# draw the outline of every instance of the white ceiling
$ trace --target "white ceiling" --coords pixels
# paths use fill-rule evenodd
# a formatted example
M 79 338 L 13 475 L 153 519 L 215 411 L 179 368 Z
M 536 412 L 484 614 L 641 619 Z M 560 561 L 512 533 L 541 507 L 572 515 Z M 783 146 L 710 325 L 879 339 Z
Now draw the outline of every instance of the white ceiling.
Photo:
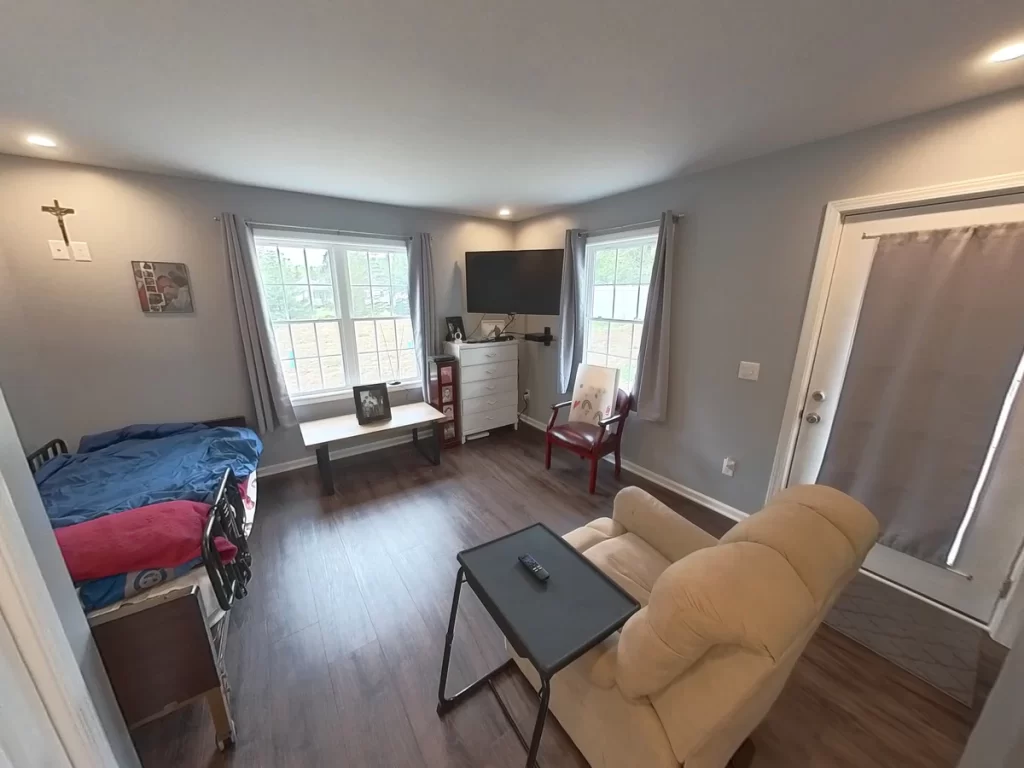
M 122 168 L 147 170 L 381 202 L 495 215 L 498 206 L 509 205 L 515 218 L 656 182 L 677 174 L 871 125 L 1024 83 L 1024 60 L 996 66 L 980 63 L 998 45 L 1024 39 L 1024 6 L 1020 0 L 717 0 L 164 0 L 4 0 L 0 19 L 0 151 Z M 32 131 L 53 135 L 61 144 L 55 151 L 28 147 L 23 136 Z

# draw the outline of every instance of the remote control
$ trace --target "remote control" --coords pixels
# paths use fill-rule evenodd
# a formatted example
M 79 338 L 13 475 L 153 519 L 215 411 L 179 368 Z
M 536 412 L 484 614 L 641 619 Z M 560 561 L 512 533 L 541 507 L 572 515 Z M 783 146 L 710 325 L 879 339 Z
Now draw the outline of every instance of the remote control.
M 544 582 L 548 580 L 549 574 L 530 554 L 523 554 L 518 557 L 520 563 L 539 581 Z

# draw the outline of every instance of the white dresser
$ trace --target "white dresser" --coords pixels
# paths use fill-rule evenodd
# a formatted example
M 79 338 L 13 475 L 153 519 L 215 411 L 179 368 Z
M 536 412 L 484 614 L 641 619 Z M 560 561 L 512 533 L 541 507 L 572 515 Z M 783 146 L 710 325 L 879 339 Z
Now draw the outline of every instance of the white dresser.
M 502 426 L 512 425 L 518 430 L 519 385 L 518 380 L 518 340 L 474 343 L 445 342 L 445 352 L 459 359 L 458 374 L 458 403 L 462 432 L 461 440 L 464 444 L 468 437 Z

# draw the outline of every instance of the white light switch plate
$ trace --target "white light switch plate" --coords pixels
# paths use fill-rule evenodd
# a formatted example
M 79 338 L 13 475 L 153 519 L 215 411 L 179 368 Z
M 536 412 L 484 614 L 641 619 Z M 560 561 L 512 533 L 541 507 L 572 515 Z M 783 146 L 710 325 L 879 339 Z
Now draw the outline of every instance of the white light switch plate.
M 731 457 L 727 457 L 723 460 L 722 469 L 722 474 L 730 477 L 734 476 L 736 465 L 735 459 Z
M 65 243 L 61 240 L 49 240 L 48 243 L 53 260 L 70 260 L 71 258 L 70 252 Z
M 760 364 L 759 363 L 742 361 L 739 366 L 738 378 L 753 381 L 758 381 Z
M 91 262 L 92 260 L 91 254 L 87 242 L 73 241 L 71 244 L 71 249 L 75 262 Z

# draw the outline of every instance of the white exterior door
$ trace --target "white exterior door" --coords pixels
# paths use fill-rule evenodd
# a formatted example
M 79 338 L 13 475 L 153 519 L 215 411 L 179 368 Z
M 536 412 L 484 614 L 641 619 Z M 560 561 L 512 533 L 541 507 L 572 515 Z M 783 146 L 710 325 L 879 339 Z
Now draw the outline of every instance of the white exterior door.
M 965 510 L 959 534 L 944 568 L 881 545 L 874 546 L 865 563 L 865 569 L 987 624 L 991 618 L 1002 587 L 1024 541 L 1024 474 L 1019 471 L 1024 459 L 1024 402 L 1016 409 L 1010 407 L 1024 396 L 1017 393 L 1022 371 L 1019 365 L 1013 382 L 1007 382 L 1006 404 L 970 505 Z M 1024 203 L 1017 197 L 967 203 L 923 207 L 847 218 L 843 225 L 838 257 L 830 285 L 824 318 L 801 416 L 801 421 L 787 485 L 816 482 L 829 441 L 857 331 L 863 299 L 879 235 L 1024 221 Z

